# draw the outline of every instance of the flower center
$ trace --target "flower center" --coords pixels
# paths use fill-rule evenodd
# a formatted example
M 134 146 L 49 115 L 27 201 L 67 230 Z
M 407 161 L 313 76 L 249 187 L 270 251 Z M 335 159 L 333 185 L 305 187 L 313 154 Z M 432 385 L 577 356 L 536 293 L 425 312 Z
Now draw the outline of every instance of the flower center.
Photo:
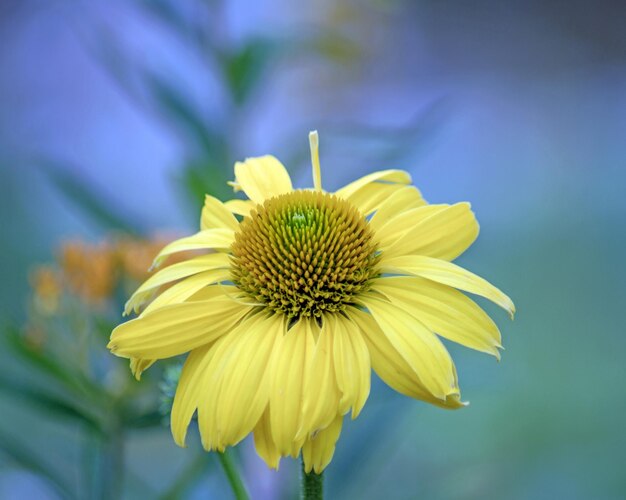
M 232 246 L 232 280 L 241 290 L 270 309 L 294 318 L 315 316 L 319 317 L 325 312 L 339 312 L 352 302 L 355 295 L 366 290 L 371 279 L 378 274 L 378 258 L 372 232 L 365 218 L 348 202 L 326 192 L 301 190 L 288 193 L 267 200 L 242 221 Z

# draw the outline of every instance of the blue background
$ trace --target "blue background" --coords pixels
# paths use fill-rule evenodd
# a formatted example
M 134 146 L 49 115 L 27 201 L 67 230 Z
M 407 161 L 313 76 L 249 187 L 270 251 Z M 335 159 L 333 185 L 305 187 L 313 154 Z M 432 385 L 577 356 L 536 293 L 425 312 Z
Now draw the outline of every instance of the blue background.
M 271 152 L 284 161 L 298 186 L 311 186 L 307 154 L 307 131 L 320 130 L 323 186 L 330 191 L 374 169 L 404 168 L 430 202 L 470 201 L 481 224 L 481 237 L 458 262 L 500 287 L 514 299 L 518 311 L 515 321 L 482 301 L 502 329 L 505 350 L 500 364 L 490 357 L 451 345 L 468 409 L 450 413 L 403 397 L 376 383 L 361 418 L 347 423 L 326 478 L 329 498 L 571 498 L 621 498 L 626 494 L 624 413 L 626 409 L 624 316 L 626 183 L 626 10 L 620 2 L 533 2 L 333 1 L 131 2 L 4 0 L 0 5 L 0 311 L 2 322 L 24 322 L 29 268 L 51 259 L 59 242 L 76 235 L 91 241 L 107 239 L 108 231 L 84 213 L 50 181 L 50 164 L 90 187 L 114 211 L 145 231 L 195 232 L 199 203 L 186 187 L 190 169 L 215 170 L 214 192 L 223 196 L 234 160 Z M 3 396 L 0 429 L 11 432 L 71 482 L 80 461 L 73 428 Z M 126 468 L 156 493 L 166 489 L 199 446 L 194 433 L 189 450 L 177 449 L 165 427 L 126 436 Z M 289 497 L 297 486 L 297 463 L 285 459 L 278 473 L 267 471 L 246 440 L 240 448 L 245 477 L 253 498 Z M 225 81 L 215 51 L 236 52 L 245 47 L 268 53 L 253 89 L 242 103 L 228 90 L 248 77 Z M 0 453 L 0 498 L 56 498 L 57 493 L 46 480 Z M 209 462 L 206 474 L 186 494 L 191 498 L 220 498 L 230 494 L 216 462 Z M 216 158 L 201 136 L 206 129 L 227 140 L 226 153 Z M 194 111 L 191 119 L 168 101 L 163 81 Z M 128 484 L 126 498 L 142 497 L 141 486 Z

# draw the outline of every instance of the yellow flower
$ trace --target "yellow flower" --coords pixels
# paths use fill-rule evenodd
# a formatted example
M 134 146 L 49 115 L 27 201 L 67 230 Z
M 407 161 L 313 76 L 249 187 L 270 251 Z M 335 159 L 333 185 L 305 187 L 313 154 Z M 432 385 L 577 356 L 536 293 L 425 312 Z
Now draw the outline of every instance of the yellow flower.
M 165 283 L 177 282 L 150 302 L 139 317 L 115 328 L 108 347 L 118 356 L 129 357 L 136 376 L 155 360 L 188 353 L 172 407 L 171 424 L 174 440 L 183 447 L 188 426 L 196 410 L 203 446 L 208 450 L 223 450 L 253 432 L 257 451 L 270 467 L 277 467 L 281 456 L 303 454 L 306 471 L 320 472 L 330 463 L 346 412 L 356 419 L 369 396 L 371 368 L 397 392 L 446 408 L 462 407 L 454 363 L 438 336 L 499 357 L 500 331 L 486 313 L 461 291 L 486 297 L 513 314 L 513 301 L 487 281 L 450 262 L 466 250 L 478 235 L 478 225 L 468 203 L 428 205 L 405 171 L 387 170 L 367 175 L 333 193 L 322 191 L 316 131 L 310 135 L 315 189 L 295 190 L 283 165 L 271 155 L 236 163 L 234 189 L 243 191 L 249 199 L 223 202 L 207 195 L 201 218 L 201 232 L 167 245 L 155 259 L 155 266 L 175 252 L 204 249 L 212 252 L 163 268 L 140 286 L 127 303 L 126 312 L 139 311 Z

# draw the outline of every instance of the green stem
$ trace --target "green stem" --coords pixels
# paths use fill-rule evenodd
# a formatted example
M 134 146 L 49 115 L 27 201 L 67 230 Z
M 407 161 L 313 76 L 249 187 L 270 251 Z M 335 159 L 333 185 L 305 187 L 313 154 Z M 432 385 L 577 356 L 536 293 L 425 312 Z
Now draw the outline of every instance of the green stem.
M 217 453 L 220 463 L 227 477 L 234 495 L 237 500 L 248 500 L 248 494 L 238 472 L 237 468 L 229 452 L 226 451 L 222 453 Z
M 305 473 L 304 462 L 302 460 L 302 479 L 301 483 L 302 487 L 302 491 L 301 498 L 304 500 L 323 500 L 323 474 L 316 474 L 315 472 Z

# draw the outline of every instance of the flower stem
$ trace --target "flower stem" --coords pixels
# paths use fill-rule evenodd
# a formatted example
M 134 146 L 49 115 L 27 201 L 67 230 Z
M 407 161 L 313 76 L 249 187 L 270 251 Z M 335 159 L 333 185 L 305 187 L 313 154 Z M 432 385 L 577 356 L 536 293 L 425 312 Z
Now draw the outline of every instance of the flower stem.
M 248 500 L 248 495 L 235 464 L 230 454 L 226 450 L 222 453 L 217 453 L 221 465 L 226 475 L 234 495 L 237 500 Z
M 317 475 L 315 472 L 305 473 L 304 462 L 302 459 L 302 482 L 301 480 L 302 491 L 301 496 L 302 500 L 323 500 L 323 473 Z

